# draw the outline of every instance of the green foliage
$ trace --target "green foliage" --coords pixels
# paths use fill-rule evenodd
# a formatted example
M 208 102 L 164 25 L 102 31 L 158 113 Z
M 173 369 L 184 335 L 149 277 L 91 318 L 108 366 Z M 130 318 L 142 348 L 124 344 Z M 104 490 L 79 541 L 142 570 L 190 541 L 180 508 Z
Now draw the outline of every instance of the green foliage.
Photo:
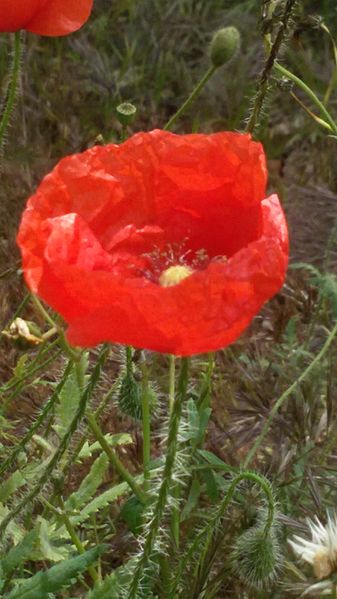
M 104 477 L 108 467 L 108 459 L 105 454 L 101 454 L 94 462 L 89 472 L 82 482 L 78 490 L 70 495 L 65 504 L 66 509 L 73 510 L 79 510 L 89 502 L 99 487 L 102 483 Z
M 67 560 L 56 565 L 44 572 L 39 572 L 18 586 L 8 595 L 8 599 L 46 599 L 49 593 L 55 593 L 66 587 L 73 585 L 74 581 L 81 573 L 86 571 L 89 566 L 95 562 L 98 558 L 108 547 L 103 545 L 92 549 L 79 556 Z
M 80 399 L 80 391 L 76 374 L 74 367 L 73 370 L 66 382 L 60 393 L 58 402 L 55 413 L 55 421 L 54 428 L 60 438 L 64 435 L 68 428 L 69 424 L 74 416 L 78 407 Z
M 0 562 L 0 578 L 7 577 L 17 568 L 27 560 L 30 558 L 34 551 L 38 538 L 38 531 L 35 529 L 25 535 L 21 542 L 14 546 L 9 550 L 7 554 Z

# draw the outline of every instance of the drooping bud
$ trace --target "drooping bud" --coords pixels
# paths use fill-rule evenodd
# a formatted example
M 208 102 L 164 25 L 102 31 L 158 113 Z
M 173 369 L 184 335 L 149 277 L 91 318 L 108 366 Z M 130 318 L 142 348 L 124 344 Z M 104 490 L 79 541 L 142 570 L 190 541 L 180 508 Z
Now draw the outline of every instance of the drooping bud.
M 129 125 L 134 121 L 136 114 L 137 110 L 135 106 L 129 102 L 125 102 L 117 106 L 116 110 L 117 114 L 117 117 L 120 123 L 125 127 Z
M 253 527 L 242 534 L 238 539 L 235 546 L 233 554 L 235 572 L 242 581 L 248 585 L 254 587 L 261 587 L 274 579 L 282 562 L 278 540 L 274 528 L 266 532 L 264 527 Z
M 220 67 L 230 61 L 237 52 L 239 50 L 241 37 L 239 31 L 233 26 L 228 26 L 217 31 L 212 38 L 210 49 L 210 57 L 214 67 Z

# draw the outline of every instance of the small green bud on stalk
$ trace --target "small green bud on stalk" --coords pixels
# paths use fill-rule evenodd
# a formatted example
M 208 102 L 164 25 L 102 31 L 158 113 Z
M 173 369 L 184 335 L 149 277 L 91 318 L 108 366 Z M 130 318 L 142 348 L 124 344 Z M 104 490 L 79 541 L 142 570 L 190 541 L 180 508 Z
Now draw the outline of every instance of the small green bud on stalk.
M 237 52 L 239 50 L 241 37 L 239 31 L 233 26 L 229 26 L 219 30 L 215 33 L 211 42 L 210 51 L 210 57 L 214 67 L 218 68 L 230 61 Z
M 137 110 L 135 106 L 130 103 L 126 102 L 117 106 L 116 110 L 117 114 L 117 117 L 119 121 L 122 125 L 123 127 L 127 127 L 129 125 L 134 121 L 136 114 Z

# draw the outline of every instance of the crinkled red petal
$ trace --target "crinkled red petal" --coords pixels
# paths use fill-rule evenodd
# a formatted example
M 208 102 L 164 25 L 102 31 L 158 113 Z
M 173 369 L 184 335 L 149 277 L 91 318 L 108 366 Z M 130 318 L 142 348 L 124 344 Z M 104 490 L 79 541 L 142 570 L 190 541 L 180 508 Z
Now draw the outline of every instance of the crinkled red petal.
M 179 136 L 160 131 L 137 134 L 120 146 L 98 147 L 63 160 L 43 182 L 24 213 L 18 239 L 22 251 L 25 276 L 29 286 L 65 318 L 69 326 L 68 339 L 74 345 L 91 346 L 106 340 L 179 355 L 190 355 L 214 350 L 232 343 L 246 327 L 265 301 L 274 295 L 283 283 L 288 261 L 288 242 L 286 221 L 277 196 L 265 199 L 266 172 L 262 145 L 251 141 L 250 136 L 231 133 Z M 185 240 L 189 249 L 206 249 L 210 258 L 226 254 L 228 261 L 215 260 L 174 286 L 165 288 L 141 274 L 145 252 L 152 246 Z
M 37 34 L 49 36 L 60 36 L 69 34 L 79 29 L 88 19 L 92 9 L 93 4 L 93 0 L 1 0 L 0 5 L 0 31 L 5 32 L 11 32 L 25 29 Z

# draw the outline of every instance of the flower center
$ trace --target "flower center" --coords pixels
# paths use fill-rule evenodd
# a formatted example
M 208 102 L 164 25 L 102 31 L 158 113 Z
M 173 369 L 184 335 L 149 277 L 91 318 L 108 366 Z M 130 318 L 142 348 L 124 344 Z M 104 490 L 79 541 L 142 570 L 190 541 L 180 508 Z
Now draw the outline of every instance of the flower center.
M 195 271 L 188 266 L 184 265 L 175 265 L 171 266 L 162 272 L 159 278 L 159 282 L 161 286 L 166 287 L 170 287 L 179 284 L 183 280 L 190 276 Z

